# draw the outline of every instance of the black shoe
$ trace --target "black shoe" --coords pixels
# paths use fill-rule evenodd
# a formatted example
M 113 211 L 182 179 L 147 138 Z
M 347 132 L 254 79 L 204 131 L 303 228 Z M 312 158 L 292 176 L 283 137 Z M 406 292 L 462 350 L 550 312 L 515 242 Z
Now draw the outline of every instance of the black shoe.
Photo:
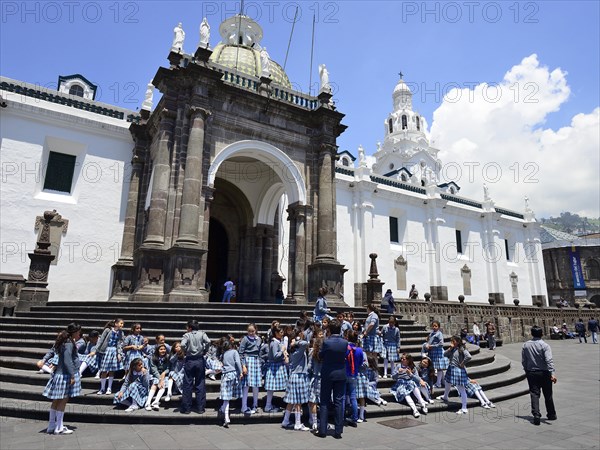
M 356 422 L 351 420 L 347 420 L 346 423 L 346 425 L 354 428 L 358 428 L 356 427 L 358 426 Z
M 319 432 L 315 433 L 314 432 L 314 436 L 315 436 L 319 438 L 325 438 L 326 436 L 327 435 Z
M 181 410 L 179 411 L 181 414 L 185 414 L 188 415 L 192 412 L 189 410 Z
M 557 420 L 557 415 L 548 415 L 546 420 L 553 421 Z
M 540 425 L 541 422 L 540 417 L 534 417 L 533 420 L 533 424 L 536 425 Z
M 337 433 L 332 436 L 336 439 L 342 439 L 342 435 Z

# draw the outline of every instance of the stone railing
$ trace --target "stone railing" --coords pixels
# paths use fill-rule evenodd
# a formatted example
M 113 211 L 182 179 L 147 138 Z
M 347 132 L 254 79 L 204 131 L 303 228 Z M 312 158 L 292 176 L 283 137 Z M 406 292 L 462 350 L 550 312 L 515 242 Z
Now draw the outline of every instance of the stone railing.
M 460 334 L 460 329 L 465 325 L 471 334 L 474 321 L 478 323 L 482 332 L 485 332 L 483 324 L 491 320 L 496 324 L 496 336 L 506 343 L 522 342 L 530 339 L 530 330 L 533 325 L 537 325 L 543 328 L 547 338 L 549 338 L 549 328 L 555 324 L 560 328 L 562 323 L 566 323 L 569 330 L 574 332 L 574 324 L 581 317 L 585 324 L 592 317 L 598 317 L 598 311 L 588 309 L 526 306 L 500 305 L 492 305 L 480 303 L 467 303 L 435 301 L 430 302 L 422 301 L 396 300 L 397 315 L 401 315 L 404 319 L 409 319 L 428 327 L 432 320 L 436 320 L 440 322 L 443 332 L 447 335 Z

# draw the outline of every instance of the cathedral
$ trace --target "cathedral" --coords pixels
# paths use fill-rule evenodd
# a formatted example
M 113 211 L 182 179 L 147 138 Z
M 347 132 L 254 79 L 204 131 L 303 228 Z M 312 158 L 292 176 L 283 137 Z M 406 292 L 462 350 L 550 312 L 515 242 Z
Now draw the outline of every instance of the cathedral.
M 155 72 L 138 113 L 94 100 L 96 87 L 82 75 L 60 76 L 58 92 L 4 77 L 0 78 L 2 186 L 2 279 L 24 280 L 30 270 L 30 257 L 42 229 L 47 229 L 53 258 L 46 272 L 50 301 L 81 300 L 108 301 L 197 302 L 220 301 L 227 278 L 235 282 L 237 302 L 274 303 L 276 290 L 283 289 L 286 303 L 312 304 L 319 288 L 325 287 L 332 303 L 362 306 L 389 288 L 396 298 L 407 298 L 413 283 L 422 298 L 502 304 L 513 303 L 548 305 L 538 225 L 528 204 L 522 213 L 497 207 L 486 187 L 480 200 L 460 197 L 458 184 L 440 178 L 439 150 L 430 145 L 426 119 L 413 110 L 412 93 L 401 76 L 392 93 L 392 112 L 382 119 L 382 141 L 371 158 L 359 146 L 356 154 L 338 149 L 337 138 L 344 132 L 343 115 L 334 105 L 326 65 L 320 65 L 320 89 L 317 96 L 295 91 L 284 69 L 266 53 L 261 26 L 249 17 L 235 14 L 217 27 L 222 41 L 210 49 L 210 28 L 205 19 L 200 26 L 200 42 L 193 53 L 184 52 L 183 34 L 178 25 L 166 65 Z M 43 228 L 43 211 L 56 211 Z M 154 101 L 155 88 L 161 99 Z

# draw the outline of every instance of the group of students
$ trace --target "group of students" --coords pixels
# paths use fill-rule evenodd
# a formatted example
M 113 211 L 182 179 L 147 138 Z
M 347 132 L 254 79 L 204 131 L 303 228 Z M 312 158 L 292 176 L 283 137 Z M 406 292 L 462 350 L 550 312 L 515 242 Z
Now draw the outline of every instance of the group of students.
M 241 411 L 248 416 L 258 411 L 259 391 L 262 386 L 267 392 L 264 413 L 282 412 L 273 403 L 274 392 L 285 391 L 283 399 L 286 404 L 282 425 L 300 431 L 317 430 L 317 407 L 320 402 L 321 370 L 320 350 L 329 331 L 330 318 L 326 305 L 320 305 L 322 315 L 315 314 L 311 320 L 304 311 L 294 326 L 281 326 L 279 321 L 273 321 L 265 337 L 259 336 L 255 324 L 247 325 L 247 334 L 238 341 L 230 334 L 212 343 L 203 333 L 204 348 L 195 351 L 195 356 L 202 357 L 204 374 L 215 380 L 215 374 L 221 374 L 220 398 L 222 403 L 219 413 L 226 428 L 230 422 L 230 401 L 241 397 Z M 115 372 L 124 371 L 123 383 L 113 399 L 114 403 L 127 406 L 127 413 L 142 408 L 159 411 L 161 399 L 168 403 L 175 392 L 183 393 L 182 404 L 187 390 L 191 401 L 191 381 L 186 379 L 185 366 L 190 356 L 186 333 L 182 341 L 169 346 L 162 335 L 157 336 L 154 344 L 150 345 L 139 323 L 134 323 L 127 337 L 123 333 L 124 320 L 116 319 L 107 323 L 101 334 L 94 330 L 83 340 L 80 326 L 72 322 L 57 338 L 53 347 L 37 365 L 43 370 L 52 373 L 43 395 L 53 400 L 48 432 L 66 434 L 72 432 L 62 425 L 62 415 L 68 398 L 79 395 L 83 373 L 95 374 L 100 383 L 97 395 L 111 394 Z M 422 413 L 427 413 L 427 403 L 432 403 L 433 389 L 444 387 L 444 394 L 438 398 L 447 403 L 451 384 L 460 392 L 462 404 L 458 414 L 466 413 L 466 395 L 478 398 L 484 408 L 494 407 L 477 383 L 467 377 L 465 366 L 471 358 L 460 337 L 453 336 L 449 350 L 443 351 L 444 338 L 438 321 L 434 321 L 419 363 L 415 364 L 410 353 L 400 353 L 400 333 L 394 315 L 380 330 L 378 309 L 373 305 L 368 305 L 369 314 L 364 324 L 354 320 L 352 312 L 336 314 L 341 327 L 340 334 L 349 342 L 347 354 L 347 385 L 348 421 L 352 427 L 365 420 L 366 399 L 378 405 L 387 405 L 377 388 L 379 376 L 378 358 L 383 356 L 383 378 L 390 376 L 395 381 L 390 391 L 398 402 L 406 402 L 417 418 L 420 414 L 412 397 L 418 402 Z M 303 404 L 309 404 L 309 428 L 301 422 Z M 292 411 L 296 420 L 290 422 Z M 192 327 L 187 332 L 197 332 Z M 253 396 L 249 402 L 250 388 Z

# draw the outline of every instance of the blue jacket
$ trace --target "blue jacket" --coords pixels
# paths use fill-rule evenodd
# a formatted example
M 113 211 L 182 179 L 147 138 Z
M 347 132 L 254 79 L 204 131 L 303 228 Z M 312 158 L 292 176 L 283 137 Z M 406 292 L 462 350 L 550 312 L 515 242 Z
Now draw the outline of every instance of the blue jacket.
M 352 343 L 349 343 L 347 348 L 346 357 L 346 373 L 347 377 L 357 378 L 364 361 L 364 355 L 363 350 L 359 347 Z M 352 373 L 352 366 L 354 366 L 354 373 Z M 350 355 L 352 351 L 353 356 Z
M 325 340 L 319 354 L 322 361 L 321 376 L 322 380 L 328 378 L 333 381 L 342 381 L 346 380 L 346 356 L 348 344 L 348 341 L 337 335 L 332 335 Z

